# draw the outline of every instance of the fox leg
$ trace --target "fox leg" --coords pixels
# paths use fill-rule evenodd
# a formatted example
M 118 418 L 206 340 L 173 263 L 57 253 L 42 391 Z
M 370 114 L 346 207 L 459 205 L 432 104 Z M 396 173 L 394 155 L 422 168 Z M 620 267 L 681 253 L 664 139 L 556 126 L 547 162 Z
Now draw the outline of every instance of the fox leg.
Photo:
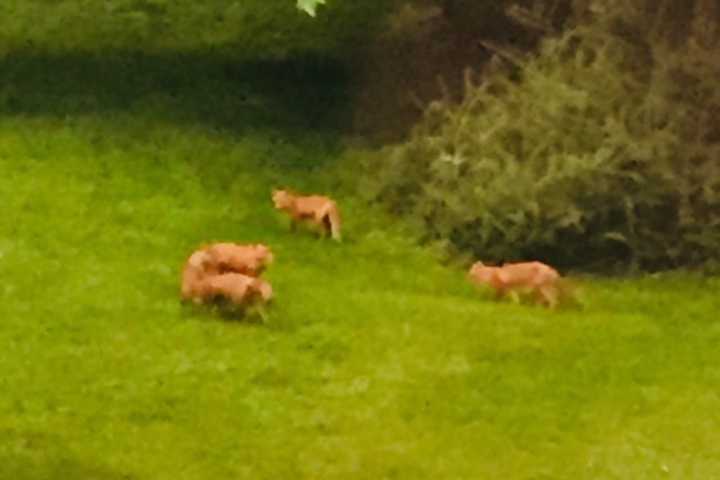
M 553 309 L 557 306 L 558 302 L 558 291 L 554 285 L 544 285 L 539 287 L 537 291 L 539 297 L 544 300 L 549 308 Z
M 336 207 L 334 203 L 326 205 L 319 214 L 318 219 L 322 224 L 326 232 L 329 233 L 332 238 L 337 241 L 341 241 L 340 228 L 340 218 Z
M 340 224 L 340 219 L 338 214 L 336 210 L 332 210 L 329 214 L 328 219 L 329 219 L 331 234 L 333 239 L 337 241 L 341 241 Z
M 337 241 L 341 241 L 341 235 L 339 230 L 339 226 L 335 223 L 331 221 L 331 235 L 333 239 Z
M 268 322 L 268 317 L 265 309 L 263 304 L 261 303 L 257 303 L 253 305 L 252 304 L 251 308 L 254 312 L 258 314 L 263 324 L 267 324 Z
M 516 290 L 509 290 L 507 294 L 507 295 L 513 303 L 518 304 L 522 303 L 521 302 L 521 298 L 519 292 Z
M 504 298 L 506 296 L 507 292 L 502 286 L 498 287 L 493 287 L 495 291 L 495 300 L 500 300 Z
M 321 226 L 321 233 L 323 238 L 326 238 L 331 235 L 332 231 L 332 220 L 329 214 L 324 215 L 326 216 L 321 217 L 319 223 Z

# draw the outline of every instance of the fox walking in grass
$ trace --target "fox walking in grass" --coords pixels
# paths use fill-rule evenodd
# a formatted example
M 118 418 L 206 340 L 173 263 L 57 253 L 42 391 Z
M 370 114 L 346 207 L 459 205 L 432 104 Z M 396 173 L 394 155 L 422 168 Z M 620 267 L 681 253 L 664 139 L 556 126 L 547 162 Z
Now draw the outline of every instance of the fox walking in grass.
M 291 218 L 293 228 L 295 223 L 304 220 L 320 226 L 323 230 L 324 234 L 330 233 L 331 237 L 337 241 L 341 241 L 341 221 L 337 205 L 333 200 L 325 196 L 315 195 L 305 196 L 294 194 L 286 190 L 273 190 L 272 194 L 272 198 L 275 208 L 286 212 Z
M 499 266 L 487 266 L 480 262 L 473 264 L 468 273 L 471 281 L 479 285 L 485 285 L 491 287 L 495 292 L 497 297 L 502 297 L 507 294 L 530 293 L 534 294 L 535 300 L 551 308 L 555 308 L 558 304 L 560 297 L 566 293 L 566 288 L 558 272 L 553 268 L 543 263 L 535 262 L 510 263 Z

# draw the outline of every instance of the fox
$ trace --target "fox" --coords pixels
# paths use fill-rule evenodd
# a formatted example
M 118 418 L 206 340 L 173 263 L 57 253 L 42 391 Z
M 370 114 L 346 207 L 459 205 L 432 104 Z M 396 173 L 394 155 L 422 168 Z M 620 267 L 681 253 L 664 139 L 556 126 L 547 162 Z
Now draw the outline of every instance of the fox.
M 201 250 L 206 252 L 209 258 L 208 267 L 208 273 L 214 274 L 231 272 L 244 274 L 253 277 L 257 277 L 264 271 L 266 267 L 272 264 L 274 260 L 274 255 L 268 246 L 261 244 L 242 245 L 233 243 L 222 242 L 203 246 Z
M 264 302 L 270 301 L 273 295 L 272 289 L 270 284 L 262 279 L 238 273 L 229 272 L 207 277 L 204 282 L 211 298 L 222 297 L 237 305 L 248 305 L 257 300 Z
M 284 211 L 290 215 L 293 229 L 296 221 L 305 220 L 320 226 L 325 234 L 329 233 L 334 241 L 341 241 L 341 221 L 338 208 L 335 201 L 325 196 L 315 195 L 306 196 L 292 193 L 287 190 L 282 190 L 276 189 L 272 191 L 272 198 L 275 208 L 279 210 Z
M 510 263 L 500 266 L 486 266 L 481 262 L 477 262 L 472 265 L 468 273 L 470 280 L 475 284 L 489 286 L 494 290 L 498 298 L 510 293 L 527 292 L 534 293 L 536 301 L 552 309 L 557 306 L 561 295 L 565 293 L 565 289 L 561 284 L 560 274 L 553 268 L 541 262 L 535 261 L 531 262 Z

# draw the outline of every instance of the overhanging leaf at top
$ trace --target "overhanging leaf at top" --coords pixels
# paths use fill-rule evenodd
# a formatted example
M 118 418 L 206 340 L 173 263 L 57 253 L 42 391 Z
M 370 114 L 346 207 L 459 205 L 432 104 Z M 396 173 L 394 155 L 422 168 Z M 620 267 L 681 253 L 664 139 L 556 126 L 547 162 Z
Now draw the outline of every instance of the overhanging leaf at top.
M 297 0 L 297 8 L 305 12 L 309 15 L 313 17 L 315 16 L 317 6 L 321 4 L 325 4 L 325 0 Z

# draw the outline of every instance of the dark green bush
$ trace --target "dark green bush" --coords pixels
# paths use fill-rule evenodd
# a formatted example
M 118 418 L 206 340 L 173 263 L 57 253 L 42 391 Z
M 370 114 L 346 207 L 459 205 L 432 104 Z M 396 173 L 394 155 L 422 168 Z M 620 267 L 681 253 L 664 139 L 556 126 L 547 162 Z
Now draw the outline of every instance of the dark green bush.
M 555 38 L 546 40 L 537 56 L 514 67 L 512 74 L 488 74 L 479 84 L 467 76 L 464 100 L 458 105 L 443 100 L 431 103 L 407 143 L 383 150 L 380 160 L 372 161 L 368 193 L 423 228 L 426 240 L 446 240 L 459 249 L 489 261 L 537 257 L 563 265 L 608 266 L 616 264 L 655 268 L 700 264 L 720 257 L 720 91 L 716 88 L 720 72 L 720 46 L 717 31 L 702 23 L 703 15 L 696 9 L 688 31 L 657 33 L 646 26 L 661 23 L 626 7 L 617 6 L 613 12 L 599 12 Z

